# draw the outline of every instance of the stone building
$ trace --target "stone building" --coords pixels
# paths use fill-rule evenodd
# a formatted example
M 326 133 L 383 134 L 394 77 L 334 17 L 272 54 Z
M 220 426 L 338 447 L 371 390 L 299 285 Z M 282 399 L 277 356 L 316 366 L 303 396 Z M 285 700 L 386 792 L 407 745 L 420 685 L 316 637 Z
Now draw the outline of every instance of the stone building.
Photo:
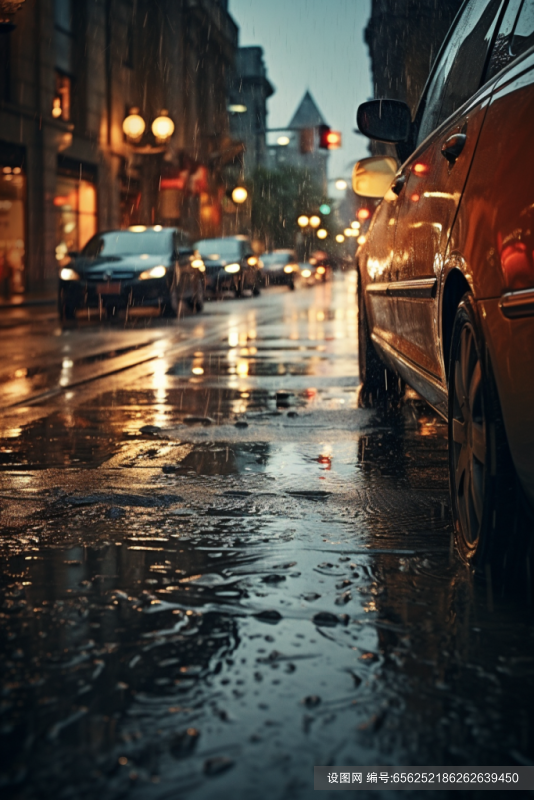
M 265 165 L 266 157 L 267 101 L 275 91 L 267 76 L 267 72 L 263 58 L 263 48 L 256 46 L 238 48 L 230 92 L 230 130 L 235 139 L 243 142 L 245 148 L 243 156 L 245 179 L 259 166 Z
M 371 13 L 365 32 L 365 40 L 369 48 L 375 97 L 405 100 L 414 112 L 427 79 L 431 66 L 463 0 L 401 0 L 372 0 Z
M 310 92 L 306 91 L 287 128 L 287 136 L 283 137 L 289 141 L 283 145 L 278 144 L 270 147 L 270 167 L 277 169 L 282 169 L 287 166 L 297 167 L 305 169 L 312 175 L 322 188 L 325 195 L 327 194 L 327 174 L 328 150 L 319 148 L 319 127 L 327 124 Z
M 238 42 L 238 28 L 229 13 L 226 0 L 81 0 L 27 0 L 15 18 L 16 30 L 0 37 L 0 277 L 13 293 L 37 289 L 56 280 L 58 266 L 68 251 L 79 250 L 96 230 L 136 224 L 178 224 L 194 237 L 217 234 L 221 229 L 221 201 L 226 190 L 225 171 L 242 158 L 242 145 L 230 137 L 227 109 L 228 76 L 234 63 Z M 174 122 L 174 134 L 164 142 L 154 138 L 150 125 L 162 112 Z M 145 122 L 145 133 L 135 141 L 124 136 L 123 123 L 132 110 Z

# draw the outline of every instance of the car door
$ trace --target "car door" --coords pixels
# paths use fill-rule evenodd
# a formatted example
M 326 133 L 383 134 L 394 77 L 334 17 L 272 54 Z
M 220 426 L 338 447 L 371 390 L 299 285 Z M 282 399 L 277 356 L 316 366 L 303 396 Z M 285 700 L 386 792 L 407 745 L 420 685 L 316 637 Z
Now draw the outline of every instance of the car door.
M 365 270 L 365 274 L 360 273 L 359 278 L 365 288 L 369 329 L 383 343 L 392 344 L 395 339 L 395 333 L 397 326 L 396 301 L 387 291 L 392 279 L 392 265 L 394 254 L 395 226 L 398 212 L 399 196 L 390 188 L 375 211 L 364 244 L 357 254 L 357 258 L 360 271 Z
M 419 118 L 418 147 L 402 169 L 405 178 L 395 235 L 395 254 L 392 266 L 392 281 L 388 290 L 396 302 L 395 348 L 432 381 L 444 383 L 445 377 L 440 338 L 439 304 L 444 256 L 491 94 L 491 84 L 480 89 L 495 32 L 506 4 L 505 0 L 471 0 L 463 8 L 440 56 L 421 102 L 416 124 Z

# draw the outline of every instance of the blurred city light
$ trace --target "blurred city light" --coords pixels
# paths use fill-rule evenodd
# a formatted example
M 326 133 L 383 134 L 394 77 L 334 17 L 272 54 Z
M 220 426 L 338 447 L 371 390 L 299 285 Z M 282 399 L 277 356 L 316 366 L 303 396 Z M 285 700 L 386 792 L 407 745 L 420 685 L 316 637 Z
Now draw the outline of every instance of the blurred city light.
M 234 203 L 239 204 L 245 202 L 248 196 L 247 190 L 243 187 L 238 186 L 233 189 L 232 194 L 232 199 Z
M 312 228 L 318 228 L 321 223 L 321 221 L 320 217 L 316 215 L 312 215 L 309 219 L 309 223 Z
M 166 109 L 162 109 L 161 114 L 152 123 L 151 129 L 157 141 L 161 143 L 166 142 L 171 137 L 174 132 L 175 128 L 174 122 L 170 118 Z
M 300 215 L 297 221 L 299 226 L 303 228 L 307 226 L 308 225 L 310 220 L 309 220 L 308 216 L 304 215 Z
M 335 183 L 336 190 L 337 189 L 341 191 L 345 190 L 347 187 L 347 183 L 346 181 L 342 179 L 338 179 Z
M 146 125 L 144 119 L 140 116 L 138 108 L 131 108 L 128 116 L 124 119 L 122 127 L 124 132 L 128 139 L 135 141 L 139 140 L 145 131 Z

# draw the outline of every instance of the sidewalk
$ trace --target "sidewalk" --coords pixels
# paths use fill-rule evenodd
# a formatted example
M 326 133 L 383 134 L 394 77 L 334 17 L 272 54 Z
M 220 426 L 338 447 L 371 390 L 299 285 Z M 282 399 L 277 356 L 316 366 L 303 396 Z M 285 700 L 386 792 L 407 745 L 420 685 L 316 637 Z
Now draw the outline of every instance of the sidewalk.
M 0 310 L 10 310 L 38 306 L 49 306 L 57 304 L 57 290 L 48 290 L 40 292 L 31 292 L 23 294 L 14 295 L 9 299 L 0 296 Z

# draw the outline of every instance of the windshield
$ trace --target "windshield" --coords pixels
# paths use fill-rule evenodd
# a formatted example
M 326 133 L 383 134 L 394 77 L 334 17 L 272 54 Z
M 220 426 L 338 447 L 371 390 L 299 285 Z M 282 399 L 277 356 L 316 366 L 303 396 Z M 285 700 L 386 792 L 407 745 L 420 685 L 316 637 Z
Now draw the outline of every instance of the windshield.
M 279 264 L 284 263 L 295 260 L 291 251 L 281 251 L 262 255 L 261 258 L 265 265 Z
M 82 251 L 82 255 L 88 257 L 134 255 L 171 255 L 174 249 L 173 244 L 173 230 L 160 231 L 147 230 L 142 232 L 126 231 L 117 231 L 96 235 L 88 243 Z
M 220 258 L 241 258 L 241 240 L 229 238 L 221 238 L 219 239 L 211 239 L 198 241 L 195 246 L 202 256 L 208 259 L 216 260 Z

